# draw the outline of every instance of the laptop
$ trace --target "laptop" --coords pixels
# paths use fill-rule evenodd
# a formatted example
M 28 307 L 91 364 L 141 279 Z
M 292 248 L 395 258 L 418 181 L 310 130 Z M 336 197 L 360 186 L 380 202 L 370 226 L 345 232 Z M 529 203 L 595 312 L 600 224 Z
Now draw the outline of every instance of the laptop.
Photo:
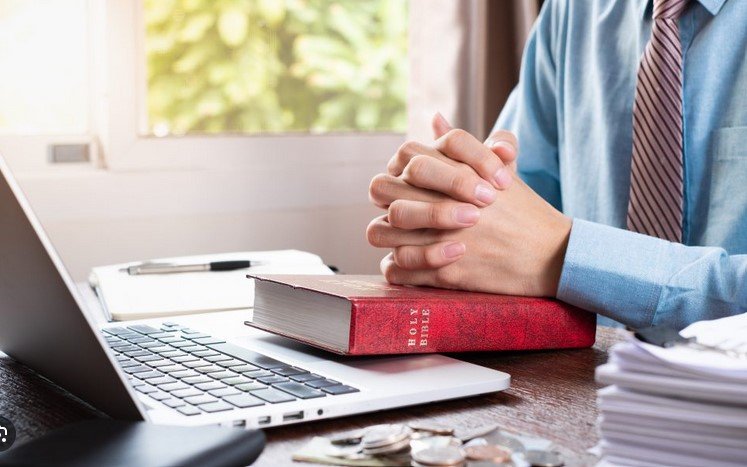
M 114 418 L 183 426 L 216 425 L 262 428 L 325 419 L 470 396 L 508 389 L 510 375 L 437 354 L 384 357 L 342 357 L 243 325 L 252 312 L 248 310 L 110 324 L 103 321 L 95 299 L 88 298 L 75 285 L 2 157 L 0 161 L 0 349 Z

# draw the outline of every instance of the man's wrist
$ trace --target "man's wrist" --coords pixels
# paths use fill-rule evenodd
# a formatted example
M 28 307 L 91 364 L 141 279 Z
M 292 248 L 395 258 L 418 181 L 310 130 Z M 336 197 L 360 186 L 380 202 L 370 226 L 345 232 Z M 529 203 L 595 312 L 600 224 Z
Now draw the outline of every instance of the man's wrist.
M 566 216 L 561 214 L 556 225 L 552 229 L 552 241 L 550 242 L 549 257 L 549 266 L 546 268 L 545 273 L 543 292 L 543 296 L 557 297 L 560 281 L 573 223 L 572 219 Z

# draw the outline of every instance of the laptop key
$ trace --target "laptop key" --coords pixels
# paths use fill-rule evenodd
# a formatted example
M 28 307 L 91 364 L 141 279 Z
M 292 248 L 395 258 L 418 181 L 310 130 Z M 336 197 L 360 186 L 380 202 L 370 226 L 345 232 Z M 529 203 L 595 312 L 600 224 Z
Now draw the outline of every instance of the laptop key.
M 180 363 L 190 362 L 193 361 L 197 361 L 199 358 L 185 353 L 181 351 L 176 351 L 174 352 L 170 352 L 166 354 L 161 354 L 165 357 L 169 358 L 174 361 Z
M 246 392 L 267 388 L 267 386 L 263 384 L 254 382 L 250 382 L 252 383 L 245 383 L 237 385 L 235 387 L 240 390 Z
M 159 390 L 153 393 L 149 393 L 148 396 L 158 401 L 161 401 L 167 399 L 171 397 L 170 394 L 164 392 Z
M 218 338 L 207 336 L 209 337 L 205 337 L 195 338 L 191 341 L 202 345 L 207 345 L 220 344 L 225 343 L 225 340 Z
M 193 370 L 189 369 L 184 369 L 186 370 L 179 371 L 169 372 L 169 376 L 179 379 L 181 379 L 198 376 L 202 376 L 197 372 Z
M 171 392 L 183 389 L 189 389 L 192 387 L 180 381 L 177 381 L 177 382 L 166 384 L 159 386 L 159 389 L 163 391 L 170 392 Z
M 178 390 L 171 392 L 172 396 L 180 398 L 191 397 L 202 395 L 205 393 L 192 387 L 188 387 L 190 388 Z
M 184 401 L 190 404 L 197 405 L 205 404 L 215 402 L 219 400 L 214 397 L 207 394 L 202 394 L 204 395 L 188 397 L 184 398 Z
M 350 386 L 344 385 L 336 385 L 322 388 L 322 391 L 332 395 L 339 395 L 352 393 L 359 392 L 359 390 Z
M 275 376 L 273 373 L 267 370 L 253 370 L 255 371 L 251 371 L 243 372 L 242 374 L 247 377 L 255 379 L 268 377 Z M 234 370 L 236 369 L 231 369 Z
M 146 350 L 143 350 L 138 348 L 138 350 L 132 351 L 122 351 L 123 354 L 133 358 L 145 356 L 152 355 L 152 353 Z
M 196 330 L 186 327 L 177 325 L 183 334 L 199 334 L 200 332 Z
M 197 371 L 201 373 L 206 374 L 224 371 L 225 370 L 221 367 L 215 365 L 211 365 L 209 366 L 204 366 L 196 368 L 194 369 Z
M 325 393 L 315 389 L 310 388 L 301 383 L 293 382 L 286 382 L 273 385 L 274 387 L 297 397 L 301 399 L 308 399 L 322 397 L 326 397 Z
M 181 362 L 183 365 L 189 368 L 195 368 L 213 366 L 211 363 L 200 359 L 193 361 Z M 177 361 L 175 357 L 174 361 Z
M 211 337 L 210 335 L 191 330 L 187 329 L 189 330 L 183 330 L 181 331 L 183 335 L 181 336 L 182 338 L 191 340 L 199 338 L 207 338 Z
M 145 394 L 152 393 L 158 391 L 158 389 L 148 384 L 141 384 L 143 385 L 136 386 L 135 389 L 140 392 Z
M 153 369 L 149 367 L 144 365 L 139 364 L 137 365 L 130 366 L 123 368 L 122 368 L 125 373 L 132 374 L 142 372 L 150 371 Z
M 159 370 L 166 373 L 172 374 L 177 372 L 186 371 L 188 370 L 188 368 L 182 365 L 178 364 L 171 364 L 173 365 L 159 367 Z
M 261 400 L 248 394 L 239 394 L 237 395 L 233 395 L 225 396 L 223 400 L 237 407 L 241 408 L 245 408 L 263 405 L 266 404 Z
M 305 382 L 305 384 L 313 388 L 319 389 L 324 387 L 337 385 L 341 384 L 340 382 L 332 380 L 324 379 L 320 379 L 322 380 L 314 380 Z
M 287 402 L 296 400 L 295 398 L 287 393 L 271 388 L 264 389 L 252 391 L 250 391 L 250 394 L 261 399 L 273 404 Z
M 102 328 L 103 332 L 113 335 L 126 334 L 131 332 L 131 331 L 123 327 L 109 327 L 103 329 Z
M 170 342 L 170 345 L 177 348 L 186 348 L 194 345 L 193 342 L 186 340 L 182 340 L 180 341 Z
M 221 398 L 225 396 L 235 395 L 237 394 L 241 394 L 241 391 L 236 389 L 232 387 L 224 387 L 224 388 L 208 391 L 209 394 L 215 397 Z
M 225 411 L 233 410 L 234 408 L 233 406 L 226 403 L 222 401 L 217 401 L 217 402 L 199 405 L 200 409 L 206 412 L 211 413 Z
M 178 335 L 174 332 L 160 332 L 162 333 L 148 335 L 150 337 L 155 339 L 159 339 L 169 337 L 175 337 Z
M 243 362 L 241 362 L 245 364 L 243 364 L 239 366 L 234 366 L 230 367 L 232 371 L 238 372 L 241 373 L 260 370 L 259 368 L 253 365 L 246 364 Z M 219 365 L 221 364 L 220 362 Z
M 155 370 L 153 370 L 148 372 L 136 373 L 136 377 L 142 380 L 146 380 L 155 378 L 159 378 L 165 376 L 162 372 Z
M 185 404 L 181 399 L 175 398 L 169 398 L 171 399 L 162 400 L 161 402 L 165 405 L 171 408 L 175 408 L 180 407 L 185 405 Z
M 213 381 L 212 378 L 209 377 L 205 375 L 197 375 L 199 376 L 186 377 L 182 379 L 181 380 L 186 383 L 194 385 L 195 384 L 205 383 Z
M 152 367 L 157 368 L 165 366 L 171 365 L 174 363 L 169 360 L 163 359 L 159 360 L 151 361 L 147 362 L 147 364 Z
M 173 347 L 159 343 L 159 346 L 151 347 L 148 348 L 149 351 L 155 353 L 164 355 L 170 358 L 170 356 L 165 354 L 177 352 L 181 352 Z M 186 353 L 182 352 L 180 353 L 183 355 Z M 180 355 L 178 354 L 173 356 Z
M 122 360 L 118 362 L 119 366 L 122 368 L 138 365 L 139 363 L 136 361 L 125 357 L 126 359 L 127 360 Z
M 238 366 L 242 366 L 246 364 L 242 361 L 234 359 L 228 359 L 230 360 L 221 361 L 217 362 L 218 365 L 226 368 L 230 368 Z M 250 370 L 246 370 L 244 371 L 248 371 Z
M 310 372 L 296 367 L 287 366 L 287 367 L 276 368 L 271 371 L 276 374 L 282 376 L 286 376 L 286 377 L 295 375 L 306 374 Z
M 287 366 L 287 364 L 267 356 L 239 346 L 228 343 L 206 344 L 213 349 L 233 357 L 264 369 L 269 369 L 283 367 Z
M 176 343 L 178 343 L 189 342 L 177 336 L 173 335 L 170 336 L 157 338 L 159 339 L 158 340 L 162 342 L 171 344 Z
M 147 383 L 158 386 L 163 385 L 169 384 L 177 382 L 177 380 L 169 376 L 162 376 L 162 377 L 150 379 Z
M 205 360 L 215 363 L 223 361 L 234 360 L 230 357 L 225 355 L 219 354 L 219 355 L 203 357 L 205 358 Z
M 179 408 L 175 409 L 184 415 L 190 416 L 197 415 L 201 413 L 201 411 L 193 406 L 186 405 L 182 407 L 177 407 Z
M 155 341 L 142 343 L 137 344 L 139 345 L 143 348 L 150 350 L 155 347 L 158 347 L 163 345 L 163 343 L 153 340 Z
M 218 352 L 211 349 L 207 349 L 203 350 L 190 352 L 194 355 L 201 357 L 206 357 L 211 356 L 220 355 Z
M 185 346 L 180 348 L 182 351 L 191 353 L 194 352 L 208 350 L 207 347 L 199 345 L 191 345 L 189 346 Z
M 218 389 L 226 388 L 227 386 L 223 384 L 216 381 L 211 381 L 209 382 L 197 384 L 195 386 L 196 388 L 204 391 L 208 391 Z
M 307 374 L 303 374 L 290 376 L 290 379 L 297 382 L 305 382 L 307 381 L 323 379 L 324 378 L 320 375 L 311 373 L 305 373 Z
M 288 378 L 283 377 L 275 375 L 266 377 L 258 378 L 256 380 L 262 383 L 272 385 L 279 383 L 288 382 Z
M 161 333 L 160 329 L 158 329 L 148 325 L 140 324 L 142 325 L 132 325 L 127 328 L 131 330 L 139 333 L 149 335 L 147 334 Z
M 144 336 L 142 336 L 142 337 L 130 339 L 129 340 L 130 343 L 136 344 L 140 345 L 146 343 L 158 343 L 155 340 Z
M 154 361 L 161 360 L 161 357 L 157 355 L 147 355 L 143 356 L 139 356 L 134 359 L 136 360 L 143 363 Z
M 240 375 L 236 373 L 231 371 L 225 370 L 224 371 L 211 373 L 209 374 L 212 378 L 220 380 L 237 377 Z
M 221 380 L 222 383 L 227 384 L 233 386 L 241 384 L 251 383 L 252 381 L 251 379 L 241 376 L 238 376 L 230 378 L 222 379 Z
M 126 344 L 109 346 L 115 351 L 124 353 L 125 352 L 135 352 L 143 350 L 139 347 L 128 343 Z

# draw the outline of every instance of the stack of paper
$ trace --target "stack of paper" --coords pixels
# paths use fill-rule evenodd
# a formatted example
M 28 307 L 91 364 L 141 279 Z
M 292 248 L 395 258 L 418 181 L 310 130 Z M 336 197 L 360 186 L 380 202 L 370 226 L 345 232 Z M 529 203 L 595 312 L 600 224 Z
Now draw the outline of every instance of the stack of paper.
M 596 368 L 597 382 L 612 385 L 599 390 L 599 398 L 602 465 L 699 467 L 706 466 L 744 466 L 747 461 L 747 358 L 722 353 L 680 346 L 663 348 L 632 340 L 613 347 L 609 363 Z M 744 354 L 747 350 L 747 314 L 717 320 L 695 323 L 681 332 L 684 337 L 695 337 L 699 343 L 731 349 Z
M 108 319 L 117 321 L 249 308 L 254 305 L 254 281 L 247 278 L 247 274 L 333 274 L 320 257 L 311 253 L 295 250 L 226 253 L 209 255 L 158 259 L 153 261 L 160 263 L 179 264 L 197 264 L 215 261 L 248 260 L 259 262 L 259 266 L 231 271 L 170 274 L 128 275 L 125 268 L 139 263 L 119 264 L 94 268 L 89 278 L 89 282 L 96 292 Z

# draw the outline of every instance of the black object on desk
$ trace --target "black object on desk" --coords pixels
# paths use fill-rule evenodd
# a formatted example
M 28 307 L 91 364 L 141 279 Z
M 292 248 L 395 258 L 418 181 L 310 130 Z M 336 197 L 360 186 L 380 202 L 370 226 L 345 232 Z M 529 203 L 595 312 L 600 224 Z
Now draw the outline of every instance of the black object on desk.
M 86 421 L 59 428 L 25 444 L 19 445 L 0 455 L 0 466 L 78 466 L 82 467 L 119 466 L 138 466 L 143 467 L 174 466 L 237 467 L 251 465 L 264 449 L 265 437 L 261 431 L 211 426 L 195 427 L 165 426 L 141 422 L 129 422 L 107 419 Z

